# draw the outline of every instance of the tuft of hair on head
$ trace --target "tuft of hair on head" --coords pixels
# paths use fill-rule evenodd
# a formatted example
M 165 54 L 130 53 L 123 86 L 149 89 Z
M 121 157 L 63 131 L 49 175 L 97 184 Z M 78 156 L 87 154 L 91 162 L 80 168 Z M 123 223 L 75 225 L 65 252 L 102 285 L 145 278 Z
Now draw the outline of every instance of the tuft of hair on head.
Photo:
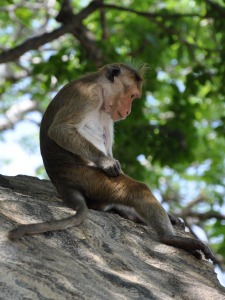
M 146 63 L 139 63 L 137 67 L 136 68 L 137 71 L 140 76 L 141 76 L 142 80 L 144 80 L 145 75 L 150 68 L 148 64 Z
M 125 65 L 136 73 L 136 77 L 137 81 L 144 81 L 144 78 L 146 73 L 150 68 L 148 64 L 140 61 L 136 60 L 133 59 L 126 63 L 125 64 Z

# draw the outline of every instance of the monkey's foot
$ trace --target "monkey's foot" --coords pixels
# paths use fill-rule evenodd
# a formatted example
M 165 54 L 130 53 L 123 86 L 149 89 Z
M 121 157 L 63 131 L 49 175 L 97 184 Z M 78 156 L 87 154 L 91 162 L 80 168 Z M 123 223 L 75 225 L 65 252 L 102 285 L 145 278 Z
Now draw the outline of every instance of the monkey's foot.
M 180 229 L 184 230 L 185 228 L 185 224 L 183 220 L 168 213 L 168 216 L 172 225 Z
M 209 249 L 207 245 L 200 241 L 192 238 L 181 237 L 177 236 L 164 236 L 160 238 L 160 240 L 161 242 L 168 245 L 183 249 L 189 252 L 193 255 L 198 259 L 200 259 L 202 258 L 200 253 L 198 252 L 199 250 L 204 254 L 206 259 L 211 259 L 214 263 L 215 261 L 215 257 L 211 250 Z

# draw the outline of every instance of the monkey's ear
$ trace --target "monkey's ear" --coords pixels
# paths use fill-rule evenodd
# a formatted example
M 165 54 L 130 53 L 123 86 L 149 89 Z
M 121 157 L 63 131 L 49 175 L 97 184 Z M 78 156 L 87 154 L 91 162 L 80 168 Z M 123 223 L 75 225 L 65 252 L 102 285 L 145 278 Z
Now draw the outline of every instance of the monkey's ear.
M 106 72 L 105 75 L 107 79 L 113 83 L 114 81 L 114 77 L 119 75 L 121 72 L 120 67 L 117 65 L 110 65 L 112 66 L 107 66 Z

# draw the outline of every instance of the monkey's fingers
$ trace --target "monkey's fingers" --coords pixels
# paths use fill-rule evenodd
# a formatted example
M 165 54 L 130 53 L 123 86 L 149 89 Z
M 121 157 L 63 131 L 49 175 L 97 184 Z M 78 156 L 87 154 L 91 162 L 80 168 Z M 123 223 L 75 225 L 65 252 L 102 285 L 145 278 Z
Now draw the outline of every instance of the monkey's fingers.
M 120 166 L 119 168 L 117 164 L 116 164 L 114 165 L 110 168 L 109 173 L 110 173 L 109 176 L 116 177 L 120 175 L 121 171 Z
M 185 222 L 181 219 L 172 215 L 168 213 L 168 216 L 172 225 L 179 228 L 184 230 L 185 228 Z
M 121 174 L 121 170 L 120 163 L 116 160 L 112 158 L 106 158 L 108 159 L 104 161 L 101 168 L 103 169 L 106 174 L 110 177 L 116 177 L 120 175 Z
M 117 174 L 118 177 L 121 173 L 123 171 L 121 170 L 121 166 L 118 160 L 114 161 L 116 162 L 115 166 L 115 170 Z
M 110 169 L 110 176 L 115 177 L 119 176 L 121 173 L 121 167 L 119 161 L 115 160 L 114 161 L 114 162 Z
M 118 176 L 117 169 L 116 170 L 115 166 L 111 166 L 109 167 L 104 169 L 104 172 L 110 177 L 117 177 Z
M 206 245 L 202 242 L 201 241 L 190 238 L 183 237 L 177 236 L 165 236 L 160 238 L 161 242 L 162 242 L 168 245 L 183 249 L 187 251 L 192 252 L 198 250 L 202 251 L 205 256 L 206 259 L 210 259 L 214 262 L 215 261 L 215 257 L 211 250 L 209 249 L 207 245 Z
M 196 259 L 201 260 L 202 258 L 202 256 L 200 252 L 196 251 L 193 251 L 191 250 L 187 252 L 191 253 L 194 257 L 195 256 Z

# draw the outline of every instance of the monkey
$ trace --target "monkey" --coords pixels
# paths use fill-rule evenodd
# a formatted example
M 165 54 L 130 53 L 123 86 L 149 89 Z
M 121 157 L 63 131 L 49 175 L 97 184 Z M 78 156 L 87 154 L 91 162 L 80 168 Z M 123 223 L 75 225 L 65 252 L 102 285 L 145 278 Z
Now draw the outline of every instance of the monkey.
M 80 225 L 87 217 L 88 209 L 93 209 L 105 211 L 114 208 L 149 225 L 156 231 L 160 242 L 188 251 L 198 259 L 202 259 L 199 249 L 207 259 L 215 260 L 214 254 L 202 241 L 193 238 L 177 236 L 172 225 L 173 218 L 169 218 L 168 214 L 146 184 L 135 180 L 123 173 L 120 163 L 113 156 L 112 149 L 114 137 L 113 127 L 115 122 L 125 119 L 130 113 L 133 100 L 141 97 L 145 70 L 145 64 L 138 67 L 122 63 L 114 63 L 103 66 L 97 71 L 86 75 L 65 85 L 52 100 L 44 113 L 40 128 L 40 143 L 41 153 L 46 171 L 49 177 L 65 204 L 76 211 L 76 215 L 60 220 L 49 221 L 42 223 L 23 225 L 9 232 L 9 238 L 14 241 L 26 235 L 61 230 Z

